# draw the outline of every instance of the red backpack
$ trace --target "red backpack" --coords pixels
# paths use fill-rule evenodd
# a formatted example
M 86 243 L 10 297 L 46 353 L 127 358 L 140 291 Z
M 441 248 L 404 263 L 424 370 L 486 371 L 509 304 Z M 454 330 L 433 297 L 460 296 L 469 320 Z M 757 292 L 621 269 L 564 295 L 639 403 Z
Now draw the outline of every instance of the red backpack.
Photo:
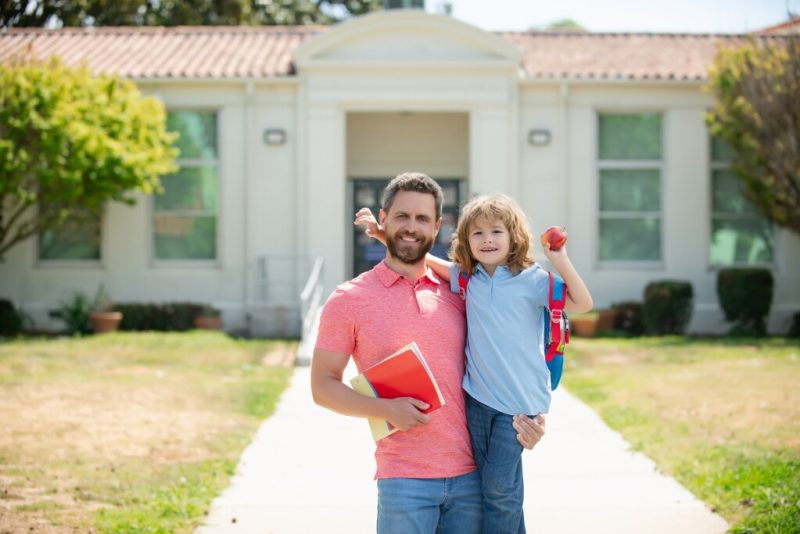
M 544 335 L 545 345 L 544 352 L 546 364 L 550 372 L 551 390 L 555 390 L 559 383 L 563 372 L 564 354 L 565 345 L 569 342 L 569 323 L 564 308 L 566 300 L 567 286 L 560 278 L 555 277 L 552 273 L 548 273 L 549 279 L 548 304 L 544 316 Z M 458 276 L 459 294 L 465 300 L 467 288 L 471 275 L 465 272 L 459 272 Z

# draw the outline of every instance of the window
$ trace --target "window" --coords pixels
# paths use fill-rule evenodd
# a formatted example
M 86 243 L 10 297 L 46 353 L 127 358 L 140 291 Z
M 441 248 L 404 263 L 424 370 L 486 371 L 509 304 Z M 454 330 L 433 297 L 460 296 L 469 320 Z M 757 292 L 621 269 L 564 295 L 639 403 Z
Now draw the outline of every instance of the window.
M 766 264 L 773 261 L 773 229 L 769 222 L 747 198 L 742 183 L 729 168 L 734 154 L 720 139 L 711 138 L 712 206 L 710 264 L 718 266 Z
M 179 169 L 176 173 L 162 177 L 163 193 L 155 196 L 153 213 L 154 257 L 158 260 L 214 260 L 217 256 L 218 189 L 217 113 L 213 112 L 173 111 L 168 114 L 167 125 L 169 130 L 178 132 L 180 136 L 176 143 L 180 151 L 178 161 Z
M 661 185 L 662 163 L 662 118 L 660 114 L 649 113 L 635 114 L 620 114 L 600 113 L 598 119 L 599 216 L 599 260 L 611 262 L 655 262 L 661 260 Z
M 68 220 L 58 227 L 41 232 L 38 236 L 38 256 L 40 261 L 99 261 L 101 252 L 101 224 L 99 220 L 80 221 Z

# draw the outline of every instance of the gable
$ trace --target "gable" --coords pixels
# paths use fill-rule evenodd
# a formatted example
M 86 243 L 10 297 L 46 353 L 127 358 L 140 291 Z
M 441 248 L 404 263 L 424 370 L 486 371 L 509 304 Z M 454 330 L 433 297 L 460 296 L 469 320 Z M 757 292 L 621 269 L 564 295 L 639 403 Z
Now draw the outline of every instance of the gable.
M 519 50 L 502 38 L 446 16 L 429 14 L 420 10 L 379 12 L 356 18 L 338 25 L 327 32 L 312 39 L 295 49 L 293 58 L 298 68 L 319 64 L 349 62 L 411 62 L 415 63 L 486 62 L 518 65 L 521 57 Z

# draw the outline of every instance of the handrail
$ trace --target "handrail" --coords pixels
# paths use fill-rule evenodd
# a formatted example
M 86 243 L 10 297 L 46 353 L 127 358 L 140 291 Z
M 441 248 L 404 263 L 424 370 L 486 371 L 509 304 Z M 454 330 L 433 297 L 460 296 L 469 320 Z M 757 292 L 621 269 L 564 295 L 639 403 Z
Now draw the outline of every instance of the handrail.
M 318 282 L 320 277 L 324 261 L 322 257 L 317 257 L 313 265 L 305 286 L 300 295 L 301 301 L 307 301 L 313 288 Z
M 313 352 L 313 345 L 315 342 L 316 334 L 315 330 L 320 310 L 322 306 L 323 288 L 322 284 L 323 258 L 316 257 L 307 281 L 300 295 L 300 308 L 302 326 L 301 339 L 301 343 L 298 352 L 297 363 L 302 365 L 310 363 L 311 352 Z

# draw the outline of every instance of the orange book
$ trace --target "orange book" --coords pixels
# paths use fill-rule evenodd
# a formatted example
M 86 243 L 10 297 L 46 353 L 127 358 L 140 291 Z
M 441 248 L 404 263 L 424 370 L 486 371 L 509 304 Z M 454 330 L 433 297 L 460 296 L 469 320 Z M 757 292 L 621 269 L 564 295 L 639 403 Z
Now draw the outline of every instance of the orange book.
M 429 413 L 443 406 L 445 402 L 437 383 L 416 343 L 412 342 L 365 370 L 350 381 L 353 389 L 360 394 L 376 398 L 388 398 L 409 397 L 421 400 L 430 405 L 423 413 Z M 373 437 L 376 442 L 398 430 L 389 421 L 377 418 L 368 418 Z

